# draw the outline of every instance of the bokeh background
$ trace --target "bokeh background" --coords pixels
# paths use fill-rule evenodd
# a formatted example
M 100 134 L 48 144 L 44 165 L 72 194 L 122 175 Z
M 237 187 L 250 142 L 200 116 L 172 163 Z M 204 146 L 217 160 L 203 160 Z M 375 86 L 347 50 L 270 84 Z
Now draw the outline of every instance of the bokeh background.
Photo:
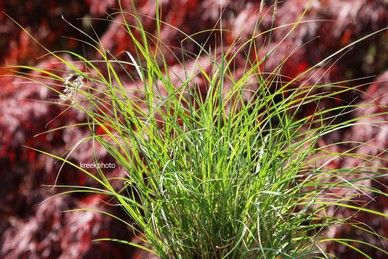
M 84 115 L 72 110 L 63 112 L 64 108 L 51 101 L 56 98 L 51 91 L 39 84 L 12 76 L 12 71 L 1 68 L 0 73 L 0 258 L 146 258 L 145 254 L 127 246 L 111 242 L 92 242 L 94 238 L 108 237 L 136 241 L 139 237 L 134 236 L 120 223 L 95 211 L 63 213 L 64 210 L 81 207 L 107 210 L 119 216 L 122 212 L 117 208 L 109 206 L 109 200 L 96 194 L 74 194 L 63 196 L 53 196 L 62 190 L 43 186 L 55 184 L 60 163 L 23 146 L 29 146 L 60 155 L 67 151 L 88 132 L 86 128 L 66 128 L 45 134 L 34 136 L 49 129 L 86 121 Z M 119 6 L 115 0 L 7 0 L 0 3 L 0 66 L 29 65 L 66 72 L 66 68 L 53 58 L 9 17 L 15 19 L 21 26 L 46 47 L 51 50 L 69 49 L 93 59 L 99 56 L 79 40 L 89 40 L 83 35 L 67 23 L 101 39 L 101 44 L 115 57 L 125 59 L 124 51 L 134 49 L 131 41 L 119 24 L 121 16 L 116 14 Z M 264 65 L 263 69 L 270 72 L 292 52 L 292 56 L 286 60 L 281 71 L 285 79 L 294 77 L 334 52 L 364 36 L 388 26 L 388 0 L 314 0 L 304 19 L 310 21 L 300 25 L 297 30 L 284 40 Z M 337 97 L 338 101 L 323 101 L 320 108 L 327 108 L 348 103 L 369 103 L 367 107 L 349 115 L 355 117 L 386 111 L 388 103 L 388 32 L 386 30 L 346 50 L 341 58 L 320 69 L 314 69 L 314 77 L 306 78 L 310 83 L 321 82 L 327 83 L 358 78 L 360 80 L 343 83 L 348 86 L 363 85 L 360 89 Z M 262 20 L 255 32 L 272 28 L 273 1 L 264 1 L 260 13 L 260 1 L 192 0 L 159 0 L 164 21 L 189 34 L 218 26 L 220 11 L 223 7 L 224 44 L 229 45 L 240 36 L 242 41 L 251 37 L 257 17 Z M 370 164 L 387 167 L 388 125 L 380 122 L 388 120 L 387 116 L 358 119 L 365 124 L 353 127 L 321 139 L 319 145 L 325 145 L 335 141 L 344 140 L 364 142 L 369 144 L 358 148 L 354 152 L 376 156 Z M 309 1 L 299 0 L 280 0 L 276 12 L 275 26 L 294 22 L 303 11 Z M 152 19 L 155 15 L 155 1 L 140 0 L 132 2 L 142 17 L 145 28 L 151 33 L 156 31 Z M 358 238 L 372 244 L 382 244 L 379 240 L 347 227 L 335 227 L 328 231 L 327 236 Z M 72 168 L 65 166 L 57 180 L 57 184 L 74 185 L 94 184 Z M 381 235 L 388 237 L 388 223 L 385 219 L 360 213 L 357 219 L 370 225 Z M 170 26 L 162 26 L 161 39 L 172 47 L 181 47 L 181 40 L 185 37 Z M 270 37 L 258 38 L 263 54 L 282 39 L 288 30 L 275 30 Z M 83 144 L 69 158 L 75 163 L 90 161 L 92 155 L 90 146 Z M 329 245 L 326 249 L 340 258 L 363 258 L 344 246 Z M 218 39 L 217 32 L 205 32 L 194 36 L 195 40 L 209 47 Z M 333 168 L 356 166 L 361 163 L 355 158 L 338 158 L 328 165 Z M 377 195 L 372 202 L 367 204 L 368 208 L 388 212 L 388 200 Z M 364 183 L 387 193 L 388 182 L 386 177 L 378 182 L 368 180 Z M 173 58 L 172 53 L 166 50 L 170 65 L 179 70 L 181 65 Z M 374 258 L 385 258 L 382 254 L 367 247 L 362 248 Z M 194 53 L 199 53 L 199 48 L 185 40 L 184 47 Z M 123 0 L 123 9 L 132 12 L 132 4 Z M 310 114 L 316 107 L 305 107 L 301 114 Z M 331 151 L 345 150 L 348 146 L 331 146 Z M 106 174 L 120 175 L 120 169 L 116 168 Z M 351 214 L 344 209 L 339 216 L 346 216 Z

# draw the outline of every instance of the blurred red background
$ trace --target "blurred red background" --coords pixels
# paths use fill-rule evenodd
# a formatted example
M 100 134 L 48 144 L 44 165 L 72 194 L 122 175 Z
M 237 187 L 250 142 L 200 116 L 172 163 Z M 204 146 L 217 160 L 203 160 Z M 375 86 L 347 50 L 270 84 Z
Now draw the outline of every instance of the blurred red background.
M 49 101 L 53 98 L 52 93 L 41 85 L 10 75 L 11 71 L 2 69 L 0 75 L 0 258 L 124 258 L 141 258 L 143 254 L 127 246 L 109 242 L 92 242 L 94 238 L 109 237 L 129 240 L 133 238 L 125 226 L 110 218 L 93 211 L 65 213 L 61 211 L 77 207 L 85 207 L 108 210 L 120 216 L 120 209 L 109 207 L 101 196 L 86 194 L 74 194 L 47 199 L 61 190 L 42 186 L 54 184 L 60 164 L 52 159 L 23 146 L 29 146 L 57 154 L 63 154 L 88 132 L 86 128 L 68 128 L 34 137 L 38 133 L 54 128 L 85 121 L 84 115 L 70 109 L 58 117 L 63 108 Z M 55 59 L 46 55 L 46 51 L 8 17 L 13 18 L 38 41 L 51 50 L 69 49 L 93 59 L 97 53 L 75 39 L 88 40 L 85 36 L 70 26 L 66 21 L 90 35 L 98 36 L 105 48 L 117 57 L 122 57 L 123 52 L 132 48 L 130 39 L 116 21 L 120 21 L 121 16 L 116 15 L 109 21 L 103 19 L 120 8 L 115 0 L 48 1 L 40 0 L 9 0 L 0 2 L 0 66 L 21 65 L 34 65 L 44 68 L 66 70 Z M 388 3 L 384 0 L 315 0 L 304 18 L 310 22 L 301 24 L 298 29 L 282 42 L 263 67 L 267 71 L 271 71 L 293 50 L 293 55 L 286 61 L 281 71 L 285 77 L 294 77 L 337 50 L 364 36 L 388 25 Z M 346 85 L 365 84 L 361 89 L 363 93 L 356 91 L 338 97 L 339 102 L 322 102 L 321 106 L 326 108 L 353 102 L 374 104 L 350 116 L 361 116 L 388 110 L 388 32 L 386 30 L 350 48 L 338 61 L 322 69 L 315 69 L 315 76 L 307 79 L 312 82 L 331 82 L 369 77 Z M 224 44 L 229 46 L 238 36 L 243 40 L 251 37 L 257 17 L 261 20 L 257 30 L 263 31 L 272 27 L 273 1 L 267 1 L 259 14 L 260 1 L 178 0 L 160 1 L 164 21 L 189 34 L 217 26 L 221 8 L 223 8 Z M 379 156 L 372 163 L 387 167 L 388 126 L 372 127 L 367 124 L 387 120 L 387 115 L 367 120 L 365 124 L 348 129 L 321 140 L 320 145 L 343 139 L 371 143 L 355 152 Z M 279 3 L 274 26 L 295 22 L 309 1 L 287 0 Z M 155 31 L 152 19 L 155 15 L 155 1 L 134 1 L 146 29 L 151 32 Z M 58 184 L 93 184 L 73 168 L 65 166 L 58 178 Z M 388 237 L 388 225 L 385 219 L 360 213 L 358 220 L 369 224 L 383 236 Z M 347 227 L 330 229 L 329 235 L 339 237 L 355 237 L 373 244 L 380 244 L 375 240 Z M 162 26 L 161 39 L 172 47 L 181 47 L 181 41 L 184 37 L 171 27 Z M 259 39 L 263 53 L 282 40 L 287 30 L 275 30 L 271 38 L 263 37 Z M 82 144 L 69 158 L 75 163 L 90 161 L 92 154 L 89 144 Z M 342 246 L 333 245 L 326 248 L 340 258 L 361 258 L 358 254 Z M 195 40 L 208 46 L 214 44 L 218 36 L 207 32 L 195 36 Z M 346 158 L 333 161 L 331 167 L 355 166 L 360 162 L 356 159 Z M 376 197 L 375 201 L 369 206 L 380 211 L 388 211 L 387 198 Z M 379 183 L 372 181 L 366 183 L 387 193 L 387 178 Z M 185 40 L 184 48 L 199 54 L 199 48 Z M 374 258 L 385 258 L 379 252 L 363 247 Z M 170 53 L 166 50 L 171 65 L 180 66 Z M 131 5 L 122 0 L 124 9 L 131 11 Z M 303 113 L 308 114 L 314 109 L 306 106 Z M 121 174 L 117 168 L 109 174 Z M 347 148 L 335 145 L 334 149 L 341 150 Z

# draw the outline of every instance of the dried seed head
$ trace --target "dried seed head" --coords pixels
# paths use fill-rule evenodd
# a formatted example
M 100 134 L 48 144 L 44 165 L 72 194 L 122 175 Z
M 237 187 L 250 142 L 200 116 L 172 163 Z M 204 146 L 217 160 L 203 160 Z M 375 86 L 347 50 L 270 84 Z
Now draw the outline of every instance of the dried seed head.
M 76 94 L 78 93 L 79 89 L 83 87 L 84 83 L 84 77 L 80 75 L 74 74 L 69 74 L 64 78 L 64 82 L 63 84 L 64 88 L 63 93 L 59 95 L 59 103 L 63 103 L 69 100 L 73 103 L 74 103 Z

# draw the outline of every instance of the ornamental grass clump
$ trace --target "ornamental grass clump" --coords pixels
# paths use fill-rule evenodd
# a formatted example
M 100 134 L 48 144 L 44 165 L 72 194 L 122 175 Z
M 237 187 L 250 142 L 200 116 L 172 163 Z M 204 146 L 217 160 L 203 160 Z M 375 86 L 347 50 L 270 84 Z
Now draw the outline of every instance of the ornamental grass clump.
M 90 37 L 101 57 L 97 63 L 70 51 L 64 52 L 83 65 L 83 69 L 57 53 L 49 52 L 68 67 L 69 76 L 32 68 L 45 77 L 53 78 L 66 87 L 64 92 L 53 86 L 48 86 L 60 96 L 60 101 L 64 106 L 82 111 L 87 115 L 90 137 L 79 141 L 92 141 L 104 147 L 126 174 L 122 177 L 110 179 L 100 167 L 95 174 L 72 163 L 65 157 L 52 156 L 79 169 L 98 184 L 99 188 L 80 186 L 73 191 L 94 192 L 110 196 L 127 214 L 127 218 L 119 218 L 128 228 L 128 235 L 133 232 L 143 236 L 143 243 L 131 243 L 128 239 L 119 241 L 144 249 L 162 258 L 294 258 L 329 257 L 324 250 L 324 243 L 337 241 L 324 235 L 326 227 L 338 224 L 349 224 L 373 235 L 371 230 L 349 218 L 338 218 L 327 213 L 328 208 L 347 208 L 386 217 L 383 213 L 349 202 L 361 194 L 370 194 L 378 191 L 361 184 L 363 179 L 372 177 L 378 180 L 382 175 L 364 165 L 357 168 L 328 169 L 324 166 L 335 158 L 343 156 L 358 156 L 350 150 L 340 154 L 327 152 L 317 145 L 317 139 L 357 123 L 355 119 L 346 119 L 343 115 L 359 108 L 356 104 L 316 111 L 308 116 L 300 116 L 300 110 L 305 106 L 336 98 L 336 96 L 357 89 L 344 86 L 345 82 L 334 84 L 309 84 L 298 77 L 283 83 L 279 67 L 269 74 L 262 73 L 261 66 L 268 56 L 252 60 L 246 56 L 247 51 L 260 52 L 255 40 L 268 32 L 255 35 L 246 42 L 237 42 L 228 48 L 220 45 L 209 50 L 192 40 L 202 51 L 194 56 L 182 50 L 184 73 L 179 73 L 169 66 L 166 57 L 160 50 L 166 48 L 157 36 L 149 35 L 143 27 L 138 16 L 132 14 L 136 24 L 123 23 L 136 49 L 126 53 L 132 62 L 120 61 L 110 55 L 99 43 Z M 236 76 L 235 69 L 238 56 L 245 56 L 244 72 Z M 344 51 L 346 47 L 318 64 L 320 66 Z M 299 25 L 299 21 L 289 25 L 289 35 Z M 156 20 L 158 31 L 163 24 L 157 11 Z M 347 194 L 339 198 L 331 193 L 339 190 Z M 337 240 L 343 243 L 357 243 L 357 240 Z M 386 254 L 385 249 L 369 244 Z M 364 255 L 368 256 L 356 247 L 349 245 Z M 275 46 L 268 55 L 277 50 Z M 132 71 L 125 69 L 130 64 Z M 301 74 L 308 75 L 310 69 Z

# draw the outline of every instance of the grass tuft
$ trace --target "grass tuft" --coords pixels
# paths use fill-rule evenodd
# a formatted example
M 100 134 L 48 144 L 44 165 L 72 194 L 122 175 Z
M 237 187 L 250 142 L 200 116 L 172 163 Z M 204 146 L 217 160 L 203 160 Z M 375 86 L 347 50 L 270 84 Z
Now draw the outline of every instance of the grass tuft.
M 361 108 L 355 104 L 315 111 L 312 115 L 300 118 L 299 112 L 306 104 L 316 104 L 355 89 L 344 86 L 345 81 L 329 85 L 323 84 L 291 86 L 298 82 L 299 76 L 287 83 L 280 81 L 279 67 L 271 74 L 264 74 L 260 68 L 267 57 L 253 61 L 247 58 L 246 50 L 258 53 L 259 49 L 255 43 L 256 35 L 243 44 L 235 42 L 229 49 L 221 45 L 211 50 L 201 47 L 200 54 L 181 52 L 192 66 L 181 65 L 186 69 L 180 74 L 169 66 L 161 49 L 167 48 L 159 38 L 147 33 L 136 14 L 132 14 L 136 24 L 123 23 L 135 46 L 135 52 L 126 52 L 131 62 L 118 61 L 100 46 L 94 46 L 102 60 L 92 61 L 70 51 L 64 51 L 87 68 L 81 70 L 72 61 L 62 58 L 60 53 L 50 53 L 69 68 L 70 76 L 59 76 L 53 71 L 43 71 L 39 68 L 29 68 L 39 73 L 39 77 L 49 77 L 66 86 L 64 91 L 48 85 L 60 96 L 62 105 L 80 110 L 87 114 L 91 137 L 82 141 L 93 141 L 103 146 L 127 174 L 124 178 L 109 179 L 100 168 L 97 175 L 72 164 L 97 182 L 101 188 L 82 188 L 77 191 L 94 192 L 112 196 L 129 217 L 121 220 L 130 228 L 144 237 L 144 246 L 124 240 L 114 240 L 145 249 L 163 258 L 291 258 L 326 257 L 322 243 L 334 241 L 348 246 L 363 255 L 368 256 L 354 245 L 357 240 L 328 238 L 323 234 L 326 227 L 338 224 L 353 223 L 352 218 L 341 218 L 328 214 L 328 208 L 344 208 L 366 212 L 383 217 L 388 215 L 349 202 L 361 194 L 370 194 L 379 192 L 360 183 L 365 179 L 383 176 L 364 165 L 357 168 L 326 169 L 325 165 L 338 156 L 360 156 L 349 150 L 342 153 L 328 152 L 317 144 L 319 138 L 358 123 L 353 119 L 341 120 L 347 112 Z M 238 54 L 246 57 L 243 74 L 238 76 L 233 72 Z M 345 51 L 350 45 L 316 65 L 320 66 Z M 299 17 L 297 22 L 289 25 L 289 36 L 302 21 Z M 338 188 L 348 194 L 340 198 L 332 195 Z M 165 26 L 157 10 L 156 27 Z M 68 159 L 48 154 L 66 163 Z M 137 88 L 131 91 L 127 86 L 128 82 Z M 386 254 L 385 249 L 372 245 L 376 249 Z M 123 68 L 128 65 L 132 66 L 133 72 Z M 121 181 L 121 188 L 117 189 L 117 181 Z M 32 77 L 27 74 L 18 74 L 23 77 Z M 308 75 L 310 69 L 299 77 Z M 125 71 L 124 77 L 119 71 Z M 358 227 L 370 233 L 366 228 Z

